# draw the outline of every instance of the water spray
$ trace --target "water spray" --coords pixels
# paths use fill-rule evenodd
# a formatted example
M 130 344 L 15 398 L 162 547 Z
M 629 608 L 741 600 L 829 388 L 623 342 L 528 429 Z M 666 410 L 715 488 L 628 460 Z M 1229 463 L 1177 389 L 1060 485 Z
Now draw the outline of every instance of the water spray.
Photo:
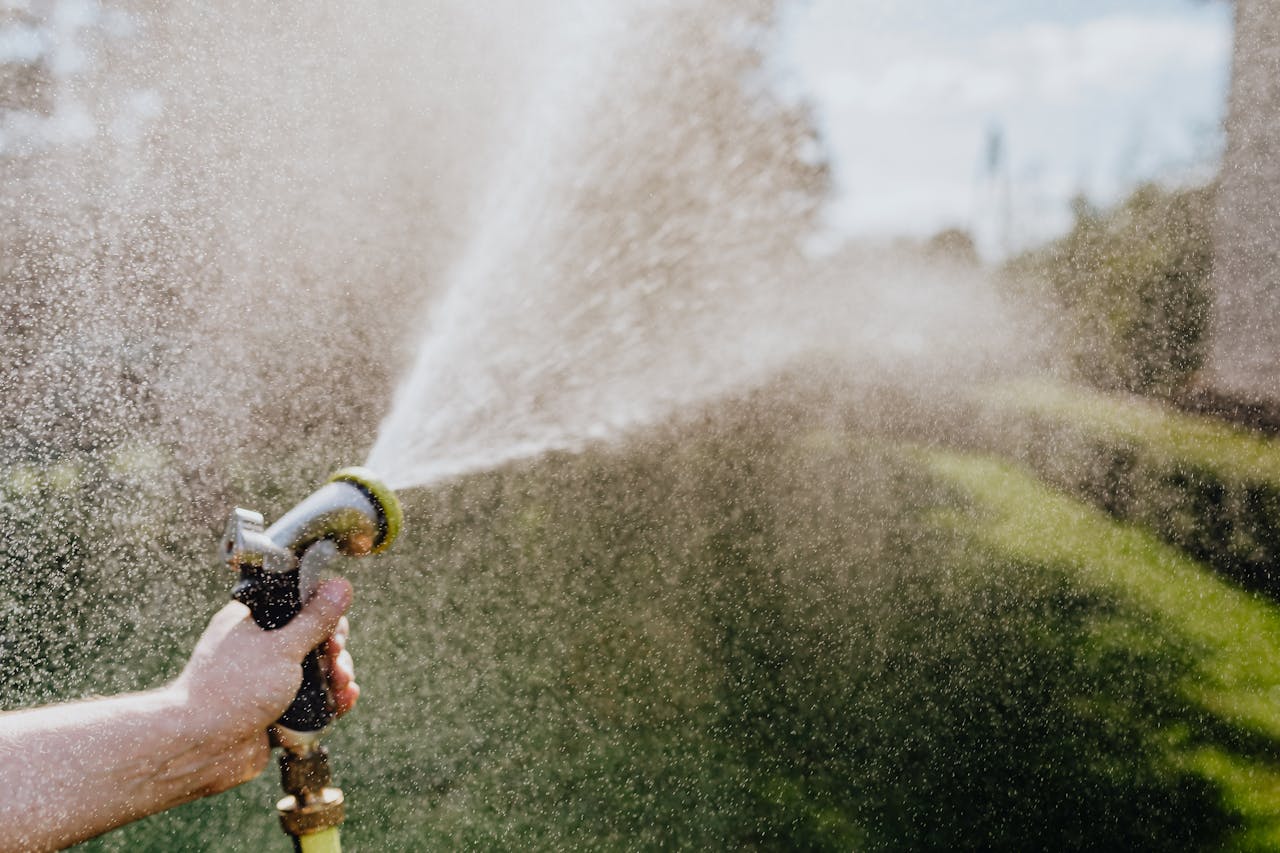
M 321 570 L 338 555 L 356 557 L 380 552 L 390 545 L 399 532 L 403 518 L 397 497 L 369 469 L 354 467 L 335 472 L 329 481 L 264 530 L 263 515 L 236 507 L 228 523 L 223 548 L 228 565 L 240 574 L 231 596 L 248 606 L 257 625 L 269 631 L 283 627 L 300 611 L 319 585 Z M 335 715 L 319 648 L 311 650 L 302 663 L 303 680 L 295 699 L 272 728 L 273 743 L 283 749 L 280 759 L 282 785 L 287 795 L 276 804 L 283 829 L 292 837 L 296 853 L 339 853 L 339 828 L 345 817 L 344 795 L 332 782 L 327 751 L 319 742 Z

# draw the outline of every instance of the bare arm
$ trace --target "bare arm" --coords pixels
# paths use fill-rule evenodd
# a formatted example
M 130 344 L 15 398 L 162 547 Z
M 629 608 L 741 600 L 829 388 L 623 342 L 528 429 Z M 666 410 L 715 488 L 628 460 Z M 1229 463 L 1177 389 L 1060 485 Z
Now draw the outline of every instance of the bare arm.
M 352 593 L 345 580 L 325 584 L 302 612 L 287 626 L 271 633 L 257 628 L 243 605 L 231 602 L 210 621 L 181 677 L 165 687 L 136 694 L 0 714 L 0 775 L 6 789 L 0 799 L 0 851 L 34 851 L 60 848 L 161 810 L 231 788 L 261 773 L 270 755 L 267 728 L 289 704 L 301 681 L 301 658 L 326 638 L 333 692 L 340 713 L 352 707 L 359 693 L 345 646 L 347 627 L 343 617 Z

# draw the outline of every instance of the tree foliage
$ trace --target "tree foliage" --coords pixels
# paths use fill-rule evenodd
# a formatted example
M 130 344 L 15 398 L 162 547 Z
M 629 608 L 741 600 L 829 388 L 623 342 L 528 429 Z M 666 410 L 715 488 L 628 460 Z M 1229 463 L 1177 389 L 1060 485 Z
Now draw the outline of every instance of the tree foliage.
M 1053 309 L 1061 340 L 1059 349 L 1079 378 L 1098 387 L 1159 396 L 1171 396 L 1185 387 L 1205 360 L 1211 296 L 1209 285 L 1213 261 L 1211 228 L 1212 188 L 1169 190 L 1145 184 L 1115 208 L 1102 211 L 1080 198 L 1074 203 L 1075 222 L 1070 232 L 1058 241 L 1013 260 L 1006 270 L 1022 289 Z

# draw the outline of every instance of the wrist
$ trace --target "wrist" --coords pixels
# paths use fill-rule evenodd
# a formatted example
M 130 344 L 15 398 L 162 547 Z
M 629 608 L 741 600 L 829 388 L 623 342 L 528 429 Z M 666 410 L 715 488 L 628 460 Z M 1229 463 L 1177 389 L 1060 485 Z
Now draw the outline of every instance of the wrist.
M 216 753 L 245 738 L 250 732 L 246 731 L 242 720 L 230 712 L 226 703 L 213 701 L 199 690 L 193 690 L 185 678 L 180 675 L 178 679 L 158 689 L 156 699 L 157 707 L 164 708 L 168 718 L 173 724 L 171 731 L 178 741 L 193 748 Z
M 138 723 L 148 731 L 146 757 L 139 767 L 136 796 L 141 800 L 153 803 L 153 810 L 160 810 L 190 798 L 189 791 L 201 784 L 201 769 L 219 747 L 208 740 L 209 727 L 184 685 L 176 682 L 157 689 L 134 695 L 132 699 Z
M 228 712 L 224 703 L 212 702 L 196 693 L 181 679 L 156 690 L 150 698 L 157 720 L 159 750 L 150 781 L 162 809 L 199 797 L 219 792 L 246 781 L 261 772 L 270 751 L 265 730 L 248 730 Z

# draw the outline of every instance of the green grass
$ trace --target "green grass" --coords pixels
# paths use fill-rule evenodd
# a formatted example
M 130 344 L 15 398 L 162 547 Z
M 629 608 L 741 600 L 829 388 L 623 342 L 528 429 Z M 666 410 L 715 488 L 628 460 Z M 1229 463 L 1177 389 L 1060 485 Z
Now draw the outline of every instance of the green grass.
M 1273 570 L 1280 560 L 1280 443 L 1197 416 L 1176 413 L 1153 402 L 1045 383 L 1025 383 L 988 392 L 982 399 L 988 427 L 986 445 L 1023 461 L 1047 479 L 1125 519 L 1135 520 L 1247 586 L 1280 596 L 1280 579 Z
M 1280 486 L 1280 443 L 1208 418 L 1176 412 L 1154 401 L 1128 395 L 1114 394 L 1047 382 L 1023 382 L 991 390 L 982 396 L 984 400 L 997 408 L 1064 421 L 1115 442 L 1133 445 L 1177 463 L 1210 471 L 1223 481 L 1264 482 Z
M 1276 729 L 1253 691 L 1273 684 L 1267 646 L 1255 646 L 1255 659 L 1223 660 L 1210 622 L 1193 632 L 1174 613 L 1199 597 L 1240 623 L 1232 642 L 1243 643 L 1270 610 L 1226 588 L 1171 548 L 1122 535 L 1124 526 L 1030 483 L 993 509 L 974 496 L 1011 488 L 988 463 L 913 455 L 830 427 L 831 419 L 802 407 L 741 404 L 613 448 L 550 457 L 406 495 L 407 532 L 389 556 L 349 566 L 358 591 L 352 640 L 365 698 L 331 736 L 336 773 L 350 800 L 347 850 L 511 849 L 1002 850 L 1215 850 L 1266 837 L 1270 752 Z M 190 637 L 225 595 L 223 569 L 176 552 L 134 555 L 110 569 L 138 595 L 100 608 L 118 616 L 158 613 L 96 640 L 119 658 L 120 688 L 145 687 L 177 669 Z M 146 820 L 85 846 L 87 850 L 288 849 L 271 812 L 277 784 L 269 775 L 235 792 Z M 1202 579 L 1142 596 L 1110 578 L 1111 561 L 1148 565 L 1154 553 Z M 78 614 L 54 601 L 37 630 L 75 634 Z M 72 561 L 77 572 L 101 571 L 88 542 Z M 3 698 L 14 705 L 46 695 L 16 685 Z M 66 667 L 51 659 L 33 684 L 54 680 Z M 1000 514 L 1039 507 L 1029 520 Z M 56 528 L 30 534 L 56 540 Z
M 1088 587 L 1117 593 L 1174 628 L 1198 649 L 1195 668 L 1182 686 L 1189 698 L 1212 715 L 1204 724 L 1231 732 L 1227 745 L 1204 743 L 1205 732 L 1188 732 L 1176 738 L 1176 748 L 1184 752 L 1186 762 L 1221 783 L 1233 806 L 1246 816 L 1251 830 L 1237 841 L 1245 849 L 1273 849 L 1280 844 L 1280 634 L 1280 613 L 1273 604 L 1222 582 L 1194 560 L 1140 528 L 1118 523 L 1096 510 L 1049 489 L 1018 468 L 987 458 L 934 452 L 929 458 L 929 467 L 975 500 L 976 514 L 954 513 L 950 522 L 994 553 L 1040 565 L 1060 567 Z

